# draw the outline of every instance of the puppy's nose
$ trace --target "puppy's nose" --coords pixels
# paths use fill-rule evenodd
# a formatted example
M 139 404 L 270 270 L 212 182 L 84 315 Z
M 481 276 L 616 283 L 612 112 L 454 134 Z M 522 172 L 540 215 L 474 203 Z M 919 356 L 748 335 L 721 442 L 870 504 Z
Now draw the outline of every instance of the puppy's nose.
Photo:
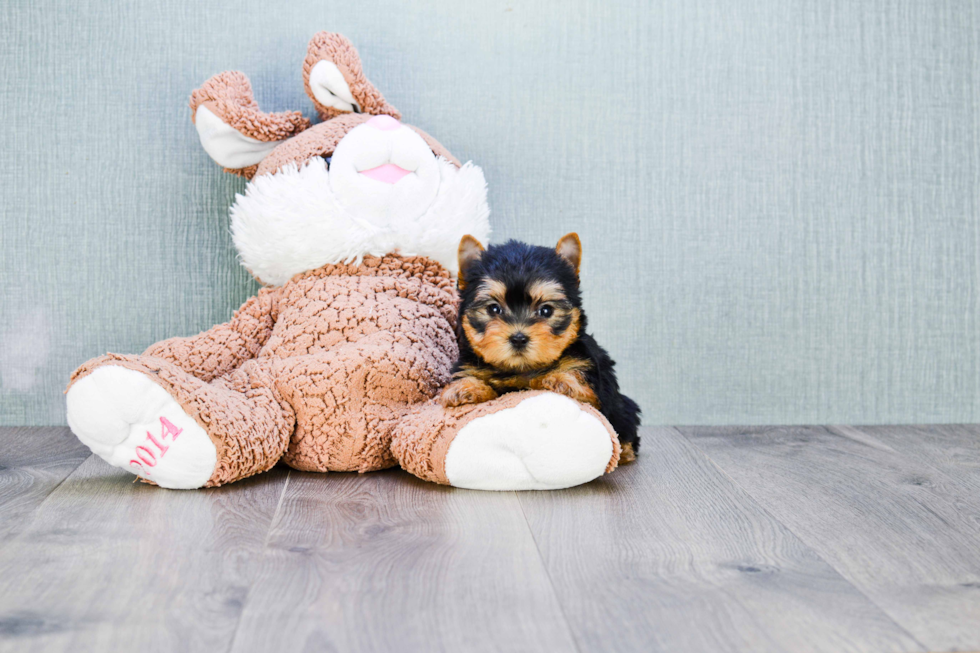
M 510 335 L 509 341 L 514 348 L 519 350 L 524 348 L 528 344 L 529 340 L 528 336 L 522 332 L 518 332 Z
M 382 131 L 388 131 L 397 129 L 401 126 L 401 122 L 387 115 L 378 115 L 367 121 L 367 124 Z

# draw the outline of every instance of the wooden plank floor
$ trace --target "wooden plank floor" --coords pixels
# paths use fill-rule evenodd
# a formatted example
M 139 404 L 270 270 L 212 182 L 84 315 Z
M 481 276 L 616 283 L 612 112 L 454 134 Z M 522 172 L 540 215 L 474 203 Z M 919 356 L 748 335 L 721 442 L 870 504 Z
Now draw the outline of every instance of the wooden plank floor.
M 433 486 L 397 470 L 367 475 L 299 473 L 284 468 L 214 491 L 177 492 L 132 483 L 132 477 L 89 455 L 65 428 L 0 428 L 0 651 L 666 651 L 980 651 L 980 426 L 922 426 L 918 427 L 721 427 L 647 428 L 639 461 L 586 486 L 548 493 L 484 493 Z

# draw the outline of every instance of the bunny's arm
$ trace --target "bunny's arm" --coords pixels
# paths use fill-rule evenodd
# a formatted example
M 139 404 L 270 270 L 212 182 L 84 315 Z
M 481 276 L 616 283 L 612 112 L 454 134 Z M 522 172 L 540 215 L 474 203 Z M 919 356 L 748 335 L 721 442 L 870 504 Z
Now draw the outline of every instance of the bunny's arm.
M 237 368 L 246 361 L 255 358 L 271 334 L 277 318 L 280 288 L 266 288 L 259 291 L 258 295 L 245 302 L 235 313 L 231 320 L 194 336 L 173 338 L 156 343 L 145 350 L 144 355 L 165 359 L 201 380 L 209 382 Z

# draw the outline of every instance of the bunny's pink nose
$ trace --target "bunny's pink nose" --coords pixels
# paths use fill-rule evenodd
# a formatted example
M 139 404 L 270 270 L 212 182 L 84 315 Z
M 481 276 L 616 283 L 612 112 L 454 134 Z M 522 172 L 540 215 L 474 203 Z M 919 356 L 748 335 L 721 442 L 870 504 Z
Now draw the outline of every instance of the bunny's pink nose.
M 370 119 L 366 124 L 383 131 L 388 131 L 397 129 L 401 126 L 401 122 L 387 115 L 379 115 Z

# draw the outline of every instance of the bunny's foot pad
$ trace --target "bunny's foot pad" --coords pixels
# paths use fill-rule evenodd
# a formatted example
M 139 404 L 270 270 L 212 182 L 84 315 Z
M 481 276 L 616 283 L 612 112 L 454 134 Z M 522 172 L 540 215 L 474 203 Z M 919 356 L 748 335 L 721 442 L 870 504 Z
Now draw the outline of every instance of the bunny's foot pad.
M 145 375 L 135 370 L 110 365 L 98 368 L 72 385 L 67 394 L 67 418 L 71 429 L 85 445 L 111 465 L 133 473 L 164 488 L 177 489 L 191 489 L 203 487 L 214 472 L 217 456 L 215 445 L 202 427 L 188 415 L 168 392 Z

